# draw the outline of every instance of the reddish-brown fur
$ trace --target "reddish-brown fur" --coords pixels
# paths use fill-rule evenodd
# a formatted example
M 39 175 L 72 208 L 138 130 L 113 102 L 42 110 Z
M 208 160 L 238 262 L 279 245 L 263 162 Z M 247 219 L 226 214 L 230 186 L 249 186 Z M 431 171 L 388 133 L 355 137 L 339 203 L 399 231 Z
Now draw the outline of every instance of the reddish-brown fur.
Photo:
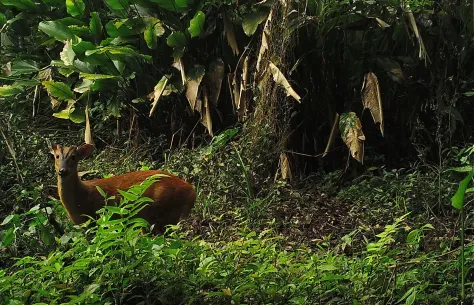
M 104 206 L 105 200 L 97 190 L 97 185 L 109 196 L 116 196 L 118 201 L 120 196 L 118 190 L 128 190 L 131 186 L 142 183 L 147 177 L 157 174 L 164 174 L 170 177 L 161 177 L 145 191 L 144 196 L 154 200 L 137 215 L 148 221 L 150 225 L 154 225 L 153 233 L 163 232 L 166 225 L 178 223 L 183 218 L 188 216 L 194 204 L 196 196 L 193 186 L 177 177 L 162 171 L 154 170 L 133 172 L 109 178 L 86 181 L 81 181 L 78 176 L 77 169 L 78 161 L 88 157 L 92 153 L 93 145 L 85 144 L 79 147 L 64 148 L 59 145 L 52 145 L 51 152 L 55 157 L 55 165 L 58 176 L 58 191 L 62 204 L 66 208 L 69 218 L 76 224 L 81 224 L 88 220 L 87 216 L 95 217 L 97 210 Z

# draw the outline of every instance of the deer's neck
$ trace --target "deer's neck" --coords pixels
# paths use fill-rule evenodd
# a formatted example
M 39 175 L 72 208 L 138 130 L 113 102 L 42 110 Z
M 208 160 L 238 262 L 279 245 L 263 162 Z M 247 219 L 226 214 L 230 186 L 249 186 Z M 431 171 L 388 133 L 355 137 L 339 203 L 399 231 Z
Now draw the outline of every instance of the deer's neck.
M 58 191 L 61 201 L 63 205 L 67 211 L 69 218 L 76 224 L 80 224 L 86 221 L 88 218 L 82 215 L 88 215 L 90 211 L 87 202 L 88 197 L 87 186 L 81 181 L 76 173 L 71 173 L 66 177 L 62 177 L 58 176 Z

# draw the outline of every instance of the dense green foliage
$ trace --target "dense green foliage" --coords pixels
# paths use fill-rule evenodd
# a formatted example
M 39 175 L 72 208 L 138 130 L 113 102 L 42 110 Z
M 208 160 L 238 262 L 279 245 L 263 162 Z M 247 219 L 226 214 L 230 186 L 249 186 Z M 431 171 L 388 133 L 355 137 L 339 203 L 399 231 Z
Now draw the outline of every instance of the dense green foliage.
M 328 0 L 290 1 L 200 0 L 0 0 L 0 199 L 0 304 L 433 304 L 452 304 L 474 300 L 474 249 L 470 201 L 474 147 L 472 143 L 472 69 L 474 18 L 471 3 L 444 1 L 336 1 Z M 84 138 L 93 137 L 99 153 L 80 165 L 86 176 L 102 177 L 151 168 L 163 168 L 194 184 L 199 195 L 191 217 L 162 236 L 153 237 L 141 231 L 148 224 L 132 217 L 147 199 L 141 197 L 148 183 L 127 190 L 119 206 L 107 206 L 101 210 L 99 219 L 81 227 L 72 225 L 56 195 L 52 161 L 47 159 L 48 141 L 78 145 Z M 370 71 L 378 78 L 385 130 L 363 110 L 361 87 Z M 334 125 L 344 141 L 359 122 L 366 135 L 365 167 L 346 160 L 348 143 L 329 136 Z M 328 142 L 334 143 L 326 157 L 320 158 Z M 335 114 L 340 114 L 341 122 L 334 124 Z

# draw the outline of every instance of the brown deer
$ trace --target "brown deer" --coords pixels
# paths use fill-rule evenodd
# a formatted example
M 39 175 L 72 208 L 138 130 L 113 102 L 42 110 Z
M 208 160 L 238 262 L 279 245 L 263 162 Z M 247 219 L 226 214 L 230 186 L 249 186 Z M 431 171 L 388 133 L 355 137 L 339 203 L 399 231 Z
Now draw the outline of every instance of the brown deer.
M 169 177 L 161 177 L 144 192 L 143 196 L 154 200 L 136 215 L 146 220 L 153 228 L 152 232 L 156 234 L 164 232 L 165 226 L 171 224 L 176 224 L 182 219 L 188 216 L 195 203 L 196 195 L 193 186 L 177 177 L 165 172 L 157 170 L 138 171 L 103 179 L 84 181 L 80 180 L 77 169 L 78 162 L 90 156 L 94 150 L 94 146 L 90 144 L 79 146 L 64 147 L 54 143 L 51 147 L 51 152 L 55 159 L 55 166 L 58 177 L 58 191 L 60 199 L 70 219 L 76 224 L 81 224 L 87 221 L 89 216 L 96 218 L 96 212 L 105 205 L 105 200 L 95 186 L 99 187 L 109 196 L 115 196 L 118 203 L 120 196 L 118 190 L 128 190 L 131 186 L 139 184 L 149 177 L 158 174 L 163 174 Z

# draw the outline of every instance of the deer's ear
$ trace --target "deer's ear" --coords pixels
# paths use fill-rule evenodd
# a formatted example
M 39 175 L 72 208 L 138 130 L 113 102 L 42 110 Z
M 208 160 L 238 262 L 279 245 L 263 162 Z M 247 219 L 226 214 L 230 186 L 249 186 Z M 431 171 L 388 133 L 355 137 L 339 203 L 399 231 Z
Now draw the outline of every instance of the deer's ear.
M 53 143 L 55 144 L 51 144 L 50 151 L 51 154 L 55 155 L 56 151 L 60 146 L 60 145 Z
M 80 160 L 87 158 L 91 156 L 94 149 L 94 145 L 90 144 L 84 144 L 82 145 L 76 149 L 76 157 Z

